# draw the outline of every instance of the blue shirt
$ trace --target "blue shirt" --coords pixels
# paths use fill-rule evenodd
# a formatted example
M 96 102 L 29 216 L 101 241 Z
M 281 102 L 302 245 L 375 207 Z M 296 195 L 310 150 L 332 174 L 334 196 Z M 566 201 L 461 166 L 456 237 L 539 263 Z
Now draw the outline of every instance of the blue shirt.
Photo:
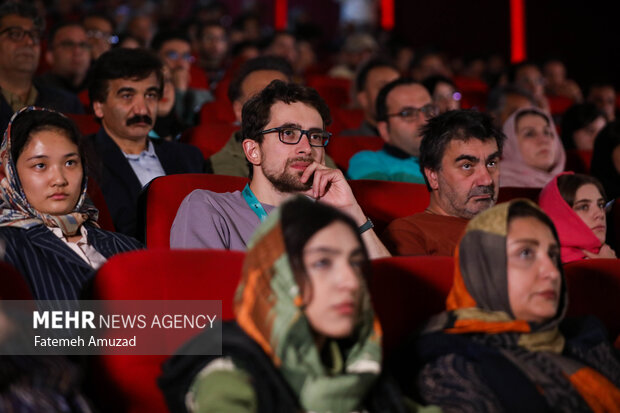
M 386 143 L 380 151 L 365 151 L 359 152 L 352 157 L 349 162 L 348 177 L 351 179 L 370 179 L 416 183 L 424 183 L 424 178 L 420 169 L 419 158 L 407 154 L 401 150 Z
M 155 152 L 154 147 L 151 141 L 147 138 L 147 149 L 138 154 L 129 154 L 123 153 L 143 187 L 153 179 L 160 176 L 165 176 L 166 174 Z

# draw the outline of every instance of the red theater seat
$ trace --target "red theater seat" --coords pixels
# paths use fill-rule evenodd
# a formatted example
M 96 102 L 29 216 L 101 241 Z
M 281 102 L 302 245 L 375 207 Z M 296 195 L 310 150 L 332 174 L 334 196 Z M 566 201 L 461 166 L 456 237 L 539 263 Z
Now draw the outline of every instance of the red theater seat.
M 565 170 L 569 171 L 573 171 L 577 173 L 589 174 L 593 151 L 572 149 L 566 151 L 566 157 L 567 155 Z
M 377 151 L 383 147 L 384 141 L 380 137 L 356 136 L 334 136 L 330 141 L 326 149 L 327 154 L 329 154 L 339 168 L 346 172 L 349 166 L 349 161 L 352 156 L 358 152 L 365 150 Z
M 186 132 L 187 136 L 186 142 L 200 149 L 205 159 L 207 159 L 218 151 L 223 148 L 234 132 L 240 129 L 239 126 L 229 122 L 211 122 L 198 125 Z
M 381 234 L 388 224 L 397 218 L 404 217 L 423 211 L 428 206 L 430 199 L 430 195 L 425 185 L 412 183 L 368 180 L 350 180 L 348 181 L 357 200 L 366 215 L 369 216 L 375 225 L 375 230 L 377 234 Z
M 201 108 L 199 117 L 200 119 L 200 124 L 203 124 L 216 122 L 231 123 L 236 120 L 234 112 L 232 108 L 232 104 L 227 99 L 224 101 L 214 101 L 206 103 Z
M 334 135 L 338 135 L 342 131 L 348 129 L 357 129 L 364 120 L 364 112 L 360 109 L 354 109 L 334 107 L 330 108 L 333 120 L 333 124 L 328 128 Z
M 594 259 L 592 260 L 581 260 L 566 264 L 564 268 L 569 296 L 569 302 L 568 315 L 572 316 L 593 315 L 600 319 L 605 325 L 613 342 L 620 333 L 620 306 L 618 302 L 620 295 L 620 259 Z
M 311 87 L 317 90 L 317 91 L 330 107 L 337 107 L 346 106 L 350 100 L 351 80 L 343 78 L 339 78 L 321 75 L 309 76 L 307 84 Z
M 196 189 L 206 189 L 216 192 L 231 192 L 237 190 L 242 190 L 248 181 L 246 178 L 211 174 L 180 174 L 160 177 L 153 180 L 142 192 L 138 210 L 138 223 L 144 227 L 146 244 L 148 248 L 160 247 L 169 248 L 170 230 L 180 204 L 189 193 Z
M 87 191 L 88 195 L 92 201 L 99 212 L 98 223 L 101 228 L 105 230 L 111 231 L 115 231 L 115 229 L 113 221 L 102 192 L 99 186 L 95 180 L 89 177 Z
M 118 255 L 110 259 L 96 274 L 93 287 L 94 295 L 93 299 L 102 300 L 222 300 L 222 318 L 233 319 L 233 297 L 240 278 L 244 254 L 240 252 L 216 250 L 142 250 Z M 161 373 L 161 364 L 168 356 L 115 356 L 94 356 L 93 366 L 101 411 L 109 411 L 133 413 L 163 413 L 168 411 L 162 395 L 157 386 L 156 379 Z
M 453 272 L 454 262 L 452 257 L 392 257 L 372 261 L 372 276 L 370 284 L 370 290 L 376 312 L 381 322 L 384 338 L 384 353 L 388 354 L 402 343 L 406 338 L 423 324 L 430 317 L 445 310 L 445 300 L 453 283 Z
M 501 187 L 499 191 L 498 198 L 498 203 L 505 202 L 518 198 L 526 198 L 536 203 L 538 202 L 538 199 L 541 188 L 514 187 Z
M 90 114 L 66 114 L 66 116 L 74 122 L 84 137 L 86 136 L 97 133 L 101 126 L 94 115 Z
M 550 111 L 552 115 L 561 115 L 569 108 L 575 103 L 572 99 L 562 96 L 546 96 L 549 104 Z
M 33 298 L 27 282 L 17 269 L 8 263 L 0 260 L 0 300 L 32 300 Z

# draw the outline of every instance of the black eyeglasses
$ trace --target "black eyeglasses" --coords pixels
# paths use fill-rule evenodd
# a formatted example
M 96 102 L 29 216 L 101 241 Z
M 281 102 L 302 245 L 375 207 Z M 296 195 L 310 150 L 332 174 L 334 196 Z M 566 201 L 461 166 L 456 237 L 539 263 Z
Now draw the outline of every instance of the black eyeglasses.
M 0 36 L 6 33 L 8 38 L 13 41 L 17 42 L 22 40 L 26 34 L 28 35 L 34 44 L 39 44 L 42 36 L 42 32 L 39 29 L 27 30 L 17 26 L 12 26 L 0 31 Z
M 422 114 L 427 120 L 437 115 L 438 114 L 438 110 L 436 106 L 432 104 L 428 104 L 421 108 L 407 107 L 401 110 L 400 112 L 392 114 L 388 114 L 387 117 L 398 117 L 402 118 L 405 122 L 412 122 L 418 120 L 420 114 Z
M 320 129 L 304 130 L 300 128 L 283 126 L 264 130 L 257 134 L 260 135 L 276 132 L 278 132 L 279 140 L 283 143 L 293 145 L 298 144 L 303 136 L 306 135 L 308 139 L 310 146 L 317 147 L 326 147 L 332 134 L 331 133 Z
M 165 52 L 165 56 L 170 59 L 176 61 L 180 59 L 184 60 L 186 62 L 193 63 L 195 59 L 190 53 L 187 53 L 181 54 L 176 51 L 172 50 Z

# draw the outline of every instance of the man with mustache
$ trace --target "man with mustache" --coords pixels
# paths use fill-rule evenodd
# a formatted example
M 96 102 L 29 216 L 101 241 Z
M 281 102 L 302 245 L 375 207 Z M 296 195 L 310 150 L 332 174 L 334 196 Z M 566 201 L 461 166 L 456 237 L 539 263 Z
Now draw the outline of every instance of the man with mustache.
M 380 151 L 361 151 L 354 155 L 349 162 L 348 176 L 352 179 L 371 179 L 417 183 L 423 183 L 424 179 L 419 165 L 421 135 L 420 130 L 437 111 L 426 88 L 410 79 L 400 78 L 388 83 L 380 89 L 376 101 L 376 108 L 377 128 L 381 137 L 386 143 Z
M 163 85 L 162 63 L 155 54 L 143 49 L 128 49 L 118 48 L 104 53 L 95 62 L 91 70 L 91 81 L 89 85 L 89 94 L 93 109 L 102 126 L 93 139 L 96 152 L 100 162 L 98 180 L 117 231 L 135 237 L 144 235 L 136 233 L 136 215 L 138 195 L 143 187 L 158 176 L 183 173 L 203 173 L 204 159 L 198 149 L 184 144 L 149 138 L 148 135 L 154 125 Z
M 243 190 L 230 193 L 216 193 L 205 190 L 195 190 L 186 197 L 180 207 L 172 227 L 170 243 L 172 248 L 200 248 L 245 250 L 254 231 L 278 205 L 295 194 L 303 194 L 320 202 L 324 202 L 347 213 L 354 219 L 371 258 L 378 258 L 389 254 L 373 230 L 372 222 L 368 219 L 357 202 L 342 172 L 324 165 L 325 147 L 328 143 L 330 135 L 324 128 L 331 122 L 329 108 L 314 89 L 275 79 L 264 89 L 245 103 L 242 110 L 242 144 L 245 155 L 252 168 L 251 181 Z
M 420 164 L 430 195 L 430 204 L 425 211 L 408 217 L 396 219 L 388 226 L 382 238 L 389 250 L 395 255 L 431 255 L 452 256 L 455 248 L 469 220 L 479 213 L 493 206 L 497 200 L 499 185 L 499 164 L 505 137 L 501 131 L 494 126 L 491 117 L 478 112 L 468 110 L 448 111 L 430 120 L 422 130 L 422 140 L 420 148 Z
M 41 40 L 44 23 L 36 8 L 27 2 L 14 2 L 10 1 L 0 4 L 0 130 L 4 131 L 13 113 L 21 108 L 34 105 L 49 108 L 65 113 L 83 113 L 84 109 L 76 96 L 54 87 L 47 86 L 33 79 L 38 66 L 41 50 Z

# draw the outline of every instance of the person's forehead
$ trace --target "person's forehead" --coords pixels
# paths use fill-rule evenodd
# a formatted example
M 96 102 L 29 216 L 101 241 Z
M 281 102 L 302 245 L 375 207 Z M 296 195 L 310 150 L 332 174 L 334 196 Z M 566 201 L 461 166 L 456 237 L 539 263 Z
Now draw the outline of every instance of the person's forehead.
M 518 71 L 517 75 L 520 77 L 538 77 L 543 75 L 541 73 L 537 66 L 531 65 L 528 65 L 521 67 Z
M 84 27 L 88 29 L 94 29 L 107 32 L 112 32 L 113 28 L 110 22 L 103 18 L 94 16 L 90 16 L 92 17 L 87 17 L 84 21 Z
M 388 108 L 397 110 L 406 107 L 414 107 L 418 108 L 430 103 L 431 103 L 431 98 L 429 93 L 423 86 L 415 84 L 409 85 L 400 85 L 391 90 L 387 97 L 386 101 Z
M 155 73 L 151 73 L 150 75 L 143 79 L 129 78 L 123 78 L 111 79 L 109 82 L 109 92 L 113 94 L 117 92 L 118 90 L 126 88 L 140 90 L 153 88 L 151 87 L 159 88 L 159 84 Z
M 164 51 L 176 50 L 177 51 L 181 50 L 185 51 L 186 50 L 190 50 L 190 43 L 182 39 L 171 39 L 164 42 L 161 47 L 161 50 Z
M 303 128 L 323 128 L 323 120 L 318 110 L 311 106 L 301 102 L 293 102 L 289 104 L 281 101 L 278 101 L 271 106 L 269 127 L 274 127 L 283 125 L 289 123 L 298 124 Z
M 69 25 L 71 26 L 66 26 L 59 29 L 56 33 L 54 37 L 54 43 L 60 40 L 64 40 L 68 39 L 77 40 L 86 39 L 86 33 L 85 29 L 81 26 L 77 25 Z
M 11 27 L 21 27 L 29 30 L 34 27 L 34 23 L 33 19 L 15 14 L 10 14 L 0 18 L 0 28 Z
M 369 70 L 366 81 L 366 87 L 370 86 L 375 83 L 379 83 L 381 82 L 386 83 L 390 81 L 394 80 L 399 77 L 398 71 L 391 67 L 387 66 L 379 66 Z
M 282 72 L 275 70 L 258 70 L 251 73 L 245 77 L 241 85 L 242 98 L 247 100 L 248 99 L 264 89 L 267 86 L 274 80 L 280 80 L 288 82 L 288 77 Z
M 462 156 L 472 156 L 484 160 L 498 151 L 497 141 L 493 138 L 490 138 L 484 141 L 477 138 L 472 137 L 466 140 L 458 139 L 453 139 L 449 141 L 444 152 L 443 161 L 450 163 L 454 162 L 458 158 Z

